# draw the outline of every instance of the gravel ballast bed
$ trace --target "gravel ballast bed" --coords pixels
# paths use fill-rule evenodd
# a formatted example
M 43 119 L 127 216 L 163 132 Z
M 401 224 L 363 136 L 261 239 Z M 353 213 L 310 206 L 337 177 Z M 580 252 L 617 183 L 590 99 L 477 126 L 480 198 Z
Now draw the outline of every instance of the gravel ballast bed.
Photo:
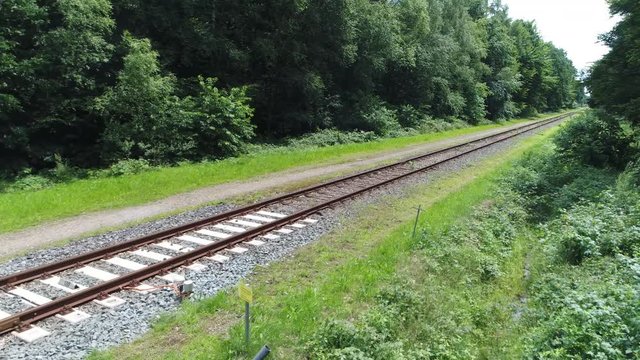
M 11 336 L 0 337 L 0 359 L 80 359 L 95 349 L 103 349 L 119 344 L 132 341 L 148 331 L 152 323 L 162 314 L 178 308 L 180 303 L 172 290 L 166 289 L 148 294 L 142 294 L 130 291 L 124 291 L 113 295 L 126 300 L 125 304 L 113 309 L 106 308 L 93 303 L 80 306 L 81 310 L 91 314 L 90 318 L 76 324 L 70 324 L 57 318 L 50 318 L 36 324 L 53 333 L 30 344 Z M 241 255 L 233 255 L 230 261 L 220 264 L 207 260 L 200 261 L 208 267 L 202 272 L 181 269 L 175 270 L 194 282 L 194 300 L 213 295 L 223 289 L 237 284 L 240 279 L 249 275 L 256 266 L 265 265 L 285 257 L 298 248 L 316 240 L 342 223 L 350 220 L 366 205 L 379 202 L 387 196 L 400 197 L 410 190 L 412 185 L 428 183 L 446 174 L 466 167 L 479 159 L 500 153 L 513 145 L 515 141 L 509 140 L 440 166 L 436 170 L 408 178 L 402 181 L 368 193 L 335 209 L 322 211 L 322 216 L 317 215 L 311 216 L 319 221 L 302 229 L 297 229 L 289 235 L 280 234 L 280 238 L 267 241 L 263 246 L 255 247 L 248 245 L 249 251 Z M 227 204 L 207 207 L 113 232 L 77 241 L 60 248 L 42 250 L 0 265 L 0 274 L 4 275 L 72 255 L 97 249 L 111 244 L 207 217 L 231 209 Z M 275 209 L 287 213 L 287 207 L 279 204 Z M 154 279 L 146 282 L 155 285 L 162 282 Z M 6 300 L 0 295 L 0 310 Z

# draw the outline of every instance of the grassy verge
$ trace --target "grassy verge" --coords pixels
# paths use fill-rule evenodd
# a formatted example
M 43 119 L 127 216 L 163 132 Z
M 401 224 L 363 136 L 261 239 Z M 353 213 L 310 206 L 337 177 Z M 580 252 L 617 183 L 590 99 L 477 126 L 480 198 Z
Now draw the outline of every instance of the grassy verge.
M 283 148 L 216 162 L 157 169 L 139 174 L 117 177 L 80 180 L 62 184 L 38 191 L 9 193 L 0 194 L 0 233 L 13 231 L 46 221 L 54 220 L 87 212 L 136 205 L 195 189 L 231 181 L 245 180 L 253 177 L 306 165 L 322 165 L 345 162 L 361 156 L 400 148 L 411 145 L 459 136 L 502 126 L 497 124 L 493 124 L 438 133 L 399 138 L 388 139 L 367 143 L 351 144 L 309 149 L 293 148 Z M 523 120 L 514 120 L 504 124 L 513 124 Z
M 448 229 L 460 219 L 469 215 L 473 206 L 489 198 L 494 179 L 517 158 L 546 141 L 554 129 L 542 135 L 528 138 L 501 156 L 488 159 L 457 173 L 449 175 L 427 185 L 416 186 L 408 197 L 381 199 L 380 203 L 365 207 L 354 221 L 324 237 L 321 241 L 301 249 L 290 259 L 259 269 L 251 280 L 256 300 L 253 315 L 253 343 L 249 353 L 253 355 L 264 342 L 274 349 L 273 358 L 282 359 L 304 358 L 307 343 L 326 319 L 356 319 L 371 309 L 381 288 L 397 282 L 398 275 L 410 280 L 409 287 L 423 286 L 424 293 L 430 292 L 429 301 L 420 306 L 450 310 L 468 301 L 450 295 L 456 290 L 447 288 L 452 284 L 459 289 L 465 286 L 465 282 L 456 282 L 459 272 L 430 277 L 428 269 L 415 266 L 417 256 L 424 256 L 424 251 L 416 250 L 416 242 L 410 238 L 415 208 L 420 203 L 425 210 L 420 219 L 420 228 L 438 232 Z M 242 327 L 240 323 L 242 307 L 233 290 L 203 301 L 185 304 L 180 311 L 159 321 L 148 335 L 134 343 L 92 355 L 92 359 L 176 359 L 180 358 L 207 359 L 244 358 Z M 520 287 L 525 244 L 517 241 L 503 281 L 485 292 L 479 291 L 471 295 L 487 297 L 485 301 L 511 301 Z M 495 338 L 511 336 L 497 327 L 494 332 Z M 478 346 L 490 346 L 486 342 Z

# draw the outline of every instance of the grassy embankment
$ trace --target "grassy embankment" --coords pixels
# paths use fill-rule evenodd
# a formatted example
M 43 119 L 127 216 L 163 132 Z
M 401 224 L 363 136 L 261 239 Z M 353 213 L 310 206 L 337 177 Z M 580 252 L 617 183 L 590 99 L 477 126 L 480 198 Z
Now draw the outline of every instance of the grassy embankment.
M 282 359 L 304 358 L 307 343 L 327 319 L 356 319 L 375 308 L 380 289 L 400 283 L 410 291 L 419 293 L 422 300 L 415 306 L 433 315 L 425 319 L 438 328 L 438 322 L 457 321 L 446 315 L 464 313 L 473 314 L 493 308 L 495 303 L 505 305 L 503 309 L 495 312 L 496 319 L 481 334 L 462 331 L 458 334 L 476 348 L 487 349 L 485 355 L 496 349 L 504 354 L 518 353 L 517 347 L 506 345 L 517 332 L 505 312 L 512 312 L 510 307 L 524 287 L 525 237 L 515 240 L 513 249 L 502 270 L 505 275 L 490 285 L 464 282 L 464 274 L 469 271 L 460 261 L 474 256 L 473 250 L 462 245 L 457 253 L 461 257 L 450 259 L 451 271 L 432 271 L 429 267 L 437 262 L 410 237 L 415 208 L 420 203 L 425 210 L 420 219 L 420 228 L 436 233 L 442 232 L 469 215 L 473 206 L 490 198 L 494 181 L 502 171 L 525 152 L 541 146 L 555 130 L 550 130 L 541 135 L 524 140 L 501 156 L 490 158 L 454 174 L 448 175 L 427 185 L 416 186 L 407 197 L 401 199 L 391 198 L 380 200 L 384 205 L 376 204 L 365 207 L 355 220 L 326 236 L 319 242 L 298 250 L 294 257 L 258 270 L 251 280 L 256 300 L 253 315 L 253 343 L 249 353 L 253 355 L 262 344 L 268 344 L 273 350 L 273 358 Z M 180 358 L 207 359 L 242 358 L 243 334 L 240 320 L 242 307 L 233 290 L 204 301 L 186 304 L 177 314 L 169 316 L 158 322 L 146 337 L 131 344 L 93 355 L 92 359 L 176 359 Z M 413 327 L 401 327 L 397 336 L 411 341 L 417 333 Z M 476 318 L 464 318 L 461 328 L 472 326 Z
M 61 184 L 43 190 L 6 193 L 0 193 L 0 233 L 13 231 L 43 222 L 98 210 L 118 208 L 141 204 L 195 189 L 231 181 L 239 181 L 300 166 L 330 164 L 345 162 L 365 155 L 402 148 L 406 146 L 449 138 L 517 123 L 524 120 L 520 119 L 507 122 L 503 124 L 493 124 L 401 138 L 385 139 L 373 142 L 341 145 L 321 148 L 281 148 L 215 162 L 160 168 L 138 174 L 115 177 L 79 180 Z

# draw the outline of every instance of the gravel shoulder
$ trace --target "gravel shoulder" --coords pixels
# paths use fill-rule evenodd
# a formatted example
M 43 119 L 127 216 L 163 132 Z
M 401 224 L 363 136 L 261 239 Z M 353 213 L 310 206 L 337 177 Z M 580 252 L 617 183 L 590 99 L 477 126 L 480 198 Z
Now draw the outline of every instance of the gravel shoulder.
M 517 124 L 427 143 L 409 146 L 401 149 L 373 154 L 362 158 L 355 158 L 342 163 L 317 166 L 299 167 L 255 178 L 248 181 L 227 183 L 200 189 L 168 197 L 164 199 L 141 205 L 110 210 L 88 213 L 47 223 L 10 233 L 0 234 L 0 258 L 5 258 L 85 235 L 103 232 L 147 219 L 182 210 L 204 206 L 213 202 L 250 195 L 259 192 L 273 191 L 283 186 L 295 187 L 300 184 L 325 177 L 353 171 L 363 167 L 370 167 L 468 141 L 526 124 L 526 122 Z

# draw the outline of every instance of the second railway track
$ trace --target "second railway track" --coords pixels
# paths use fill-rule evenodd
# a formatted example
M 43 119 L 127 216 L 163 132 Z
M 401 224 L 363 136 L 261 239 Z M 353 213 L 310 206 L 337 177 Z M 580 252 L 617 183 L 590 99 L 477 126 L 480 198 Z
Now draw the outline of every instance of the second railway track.
M 68 321 L 80 321 L 86 314 L 76 308 L 91 301 L 98 301 L 106 306 L 117 303 L 117 298 L 109 295 L 124 289 L 136 288 L 144 291 L 143 281 L 161 275 L 169 282 L 184 280 L 169 271 L 182 266 L 197 266 L 194 262 L 204 257 L 214 261 L 225 261 L 222 251 L 242 252 L 244 248 L 238 245 L 250 241 L 256 244 L 313 224 L 316 220 L 310 217 L 321 211 L 364 193 L 416 174 L 435 168 L 443 164 L 563 119 L 572 114 L 568 114 L 521 126 L 474 140 L 341 178 L 226 212 L 195 222 L 145 236 L 16 273 L 0 278 L 0 288 L 6 293 L 29 302 L 33 305 L 12 314 L 0 310 L 0 335 L 14 330 L 29 331 L 32 324 L 54 315 L 66 314 Z M 40 286 L 56 288 L 63 295 L 53 298 L 39 295 L 36 290 Z M 74 273 L 95 279 L 92 284 L 86 285 L 74 280 Z M 104 265 L 120 271 L 104 271 Z M 287 211 L 280 210 L 286 205 Z

